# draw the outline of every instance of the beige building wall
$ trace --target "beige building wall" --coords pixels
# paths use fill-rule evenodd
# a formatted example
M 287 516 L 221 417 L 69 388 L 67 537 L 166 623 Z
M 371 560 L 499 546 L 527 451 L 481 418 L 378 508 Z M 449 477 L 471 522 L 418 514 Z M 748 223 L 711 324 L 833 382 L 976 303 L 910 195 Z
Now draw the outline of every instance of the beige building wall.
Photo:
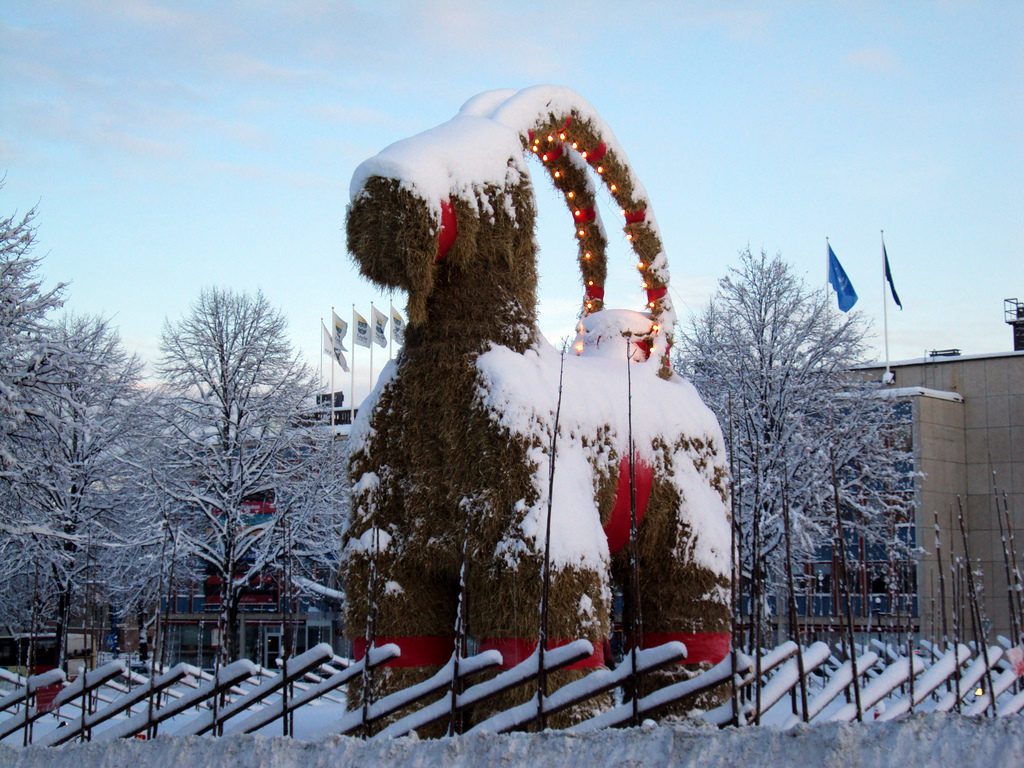
M 935 513 L 945 542 L 944 563 L 947 569 L 950 562 L 949 533 L 953 512 L 957 507 L 957 497 L 966 498 L 966 465 L 963 398 L 954 393 L 948 394 L 922 388 L 921 394 L 912 396 L 913 408 L 913 441 L 916 470 L 923 474 L 916 482 L 918 505 L 916 511 L 917 541 L 924 552 L 918 568 L 918 583 L 920 630 L 925 636 L 938 637 L 942 632 L 941 618 L 937 612 L 941 595 L 938 564 L 935 548 Z M 947 583 L 946 596 L 947 611 L 952 605 L 951 589 Z
M 1007 583 L 1000 528 L 1005 493 L 1016 538 L 1018 564 L 1024 566 L 1024 351 L 1001 354 L 936 358 L 890 364 L 895 377 L 894 389 L 907 392 L 913 403 L 913 435 L 916 466 L 924 475 L 918 482 L 917 532 L 924 553 L 918 571 L 920 630 L 927 637 L 942 630 L 938 611 L 938 575 L 935 552 L 934 515 L 937 511 L 942 532 L 943 562 L 946 571 L 947 621 L 951 622 L 950 552 L 963 557 L 963 543 L 956 517 L 958 495 L 963 505 L 972 561 L 979 562 L 984 574 L 982 597 L 984 614 L 991 623 L 990 639 L 997 633 L 1009 637 L 1011 631 Z M 882 367 L 863 369 L 868 378 L 881 377 Z

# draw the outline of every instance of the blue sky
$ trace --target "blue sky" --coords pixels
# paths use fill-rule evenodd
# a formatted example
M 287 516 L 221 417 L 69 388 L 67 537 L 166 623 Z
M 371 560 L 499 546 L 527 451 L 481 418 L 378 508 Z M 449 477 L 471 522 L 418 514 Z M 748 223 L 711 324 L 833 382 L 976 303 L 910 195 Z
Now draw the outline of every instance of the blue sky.
M 879 229 L 883 229 L 904 311 L 889 311 L 891 358 L 920 356 L 926 349 L 958 347 L 967 353 L 1009 350 L 1012 341 L 1001 311 L 1004 297 L 1024 297 L 1024 5 L 1016 2 L 652 3 L 320 2 L 161 3 L 140 1 L 55 3 L 6 1 L 0 14 L 0 167 L 7 177 L 0 204 L 5 214 L 39 204 L 39 242 L 47 281 L 68 280 L 70 309 L 111 315 L 129 346 L 153 361 L 164 317 L 180 317 L 204 285 L 260 289 L 288 314 L 295 343 L 319 367 L 319 317 L 390 300 L 358 276 L 344 249 L 344 215 L 351 173 L 362 160 L 394 141 L 449 119 L 469 96 L 488 89 L 554 83 L 574 88 L 593 104 L 615 131 L 649 193 L 665 238 L 680 316 L 701 307 L 742 247 L 779 252 L 811 283 L 824 284 L 827 235 L 862 298 L 857 306 L 873 321 L 881 357 L 882 299 Z M 570 332 L 579 298 L 571 227 L 547 183 L 538 175 L 542 329 L 554 340 Z M 628 254 L 619 244 L 607 305 L 638 308 L 643 300 Z M 368 383 L 368 358 L 359 350 L 359 389 Z

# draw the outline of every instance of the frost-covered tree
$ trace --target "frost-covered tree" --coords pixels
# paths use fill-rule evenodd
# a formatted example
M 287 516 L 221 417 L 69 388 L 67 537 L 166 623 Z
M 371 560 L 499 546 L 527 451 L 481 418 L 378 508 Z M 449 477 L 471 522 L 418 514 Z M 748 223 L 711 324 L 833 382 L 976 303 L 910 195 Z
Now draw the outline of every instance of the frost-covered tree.
M 10 436 L 22 426 L 27 418 L 38 410 L 33 404 L 33 396 L 41 384 L 51 381 L 54 373 L 44 331 L 48 315 L 62 304 L 62 284 L 48 290 L 43 287 L 39 273 L 41 258 L 33 253 L 36 236 L 36 208 L 21 216 L 13 215 L 0 218 L 0 480 L 14 478 L 21 470 L 10 450 Z M 0 521 L 0 532 L 7 527 L 6 521 Z
M 833 541 L 835 508 L 831 466 L 835 466 L 845 530 L 890 547 L 898 547 L 893 522 L 907 509 L 911 462 L 891 401 L 882 396 L 879 385 L 858 382 L 849 370 L 864 358 L 867 327 L 859 313 L 840 314 L 825 291 L 809 289 L 780 256 L 754 255 L 748 249 L 740 253 L 740 264 L 720 281 L 718 292 L 682 332 L 676 363 L 679 371 L 690 378 L 720 419 L 730 447 L 744 582 L 758 577 L 766 588 L 762 594 L 785 594 L 782 578 L 784 561 L 783 490 L 787 493 L 793 527 L 794 560 L 802 564 L 818 547 Z
M 124 350 L 117 334 L 103 318 L 64 316 L 46 329 L 47 363 L 54 375 L 35 387 L 28 415 L 9 436 L 10 455 L 18 471 L 8 484 L 5 497 L 16 512 L 15 522 L 21 530 L 15 535 L 22 588 L 31 580 L 33 595 L 46 594 L 53 598 L 35 614 L 53 624 L 63 650 L 73 606 L 84 604 L 84 584 L 99 588 L 104 549 L 116 542 L 124 542 L 133 531 L 124 527 L 123 513 L 135 503 L 125 484 L 125 459 L 140 436 L 140 416 L 144 397 L 140 384 L 142 361 Z
M 290 540 L 284 533 L 302 531 L 323 504 L 338 502 L 325 479 L 333 474 L 332 433 L 314 420 L 316 380 L 288 341 L 285 316 L 260 293 L 254 295 L 213 288 L 202 291 L 190 312 L 178 321 L 164 324 L 159 371 L 165 386 L 159 411 L 163 424 L 159 435 L 165 449 L 153 467 L 154 484 L 178 506 L 170 526 L 180 533 L 183 545 L 220 582 L 220 654 L 224 661 L 238 656 L 239 601 L 248 584 L 274 570 Z
M 275 500 L 290 516 L 281 523 L 287 531 L 290 562 L 289 569 L 293 586 L 300 586 L 306 580 L 317 582 L 334 581 L 338 570 L 342 537 L 348 524 L 350 507 L 347 440 L 342 439 L 321 439 L 316 446 L 315 460 L 298 467 L 287 483 L 280 486 Z M 318 427 L 321 437 L 330 433 Z

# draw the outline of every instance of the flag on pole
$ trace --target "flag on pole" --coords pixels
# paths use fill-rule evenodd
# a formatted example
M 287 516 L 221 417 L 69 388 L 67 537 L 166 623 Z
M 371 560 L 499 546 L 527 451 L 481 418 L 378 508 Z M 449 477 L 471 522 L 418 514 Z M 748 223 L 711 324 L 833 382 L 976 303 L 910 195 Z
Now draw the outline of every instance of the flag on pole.
M 827 248 L 828 252 L 828 281 L 835 290 L 837 295 L 839 309 L 844 312 L 848 312 L 856 303 L 858 296 L 841 264 L 829 244 Z
M 332 309 L 332 318 L 334 334 L 334 346 L 342 352 L 348 351 L 344 344 L 344 339 L 348 331 L 348 324 L 339 317 Z
M 395 342 L 399 344 L 404 344 L 404 335 L 405 321 L 401 314 L 394 308 L 393 304 L 390 304 L 390 310 L 392 325 L 392 336 Z
M 368 321 L 354 309 L 353 310 L 354 336 L 353 341 L 354 345 L 358 345 L 370 348 L 371 344 L 370 339 L 370 330 Z
M 380 346 L 387 347 L 387 342 L 386 329 L 388 321 L 388 316 L 378 310 L 375 306 L 371 304 L 371 314 L 373 325 L 373 341 Z
M 902 310 L 902 304 L 893 283 L 893 279 L 891 273 L 890 266 L 885 245 L 883 241 L 884 270 L 885 278 L 888 282 L 891 292 L 893 298 L 898 307 Z
M 326 327 L 322 325 L 323 337 L 323 351 L 333 357 L 343 371 L 348 372 L 349 370 L 346 358 L 342 350 L 338 345 L 337 337 L 332 338 Z
M 334 352 L 333 340 L 325 325 L 322 322 L 323 348 L 323 352 L 332 356 Z

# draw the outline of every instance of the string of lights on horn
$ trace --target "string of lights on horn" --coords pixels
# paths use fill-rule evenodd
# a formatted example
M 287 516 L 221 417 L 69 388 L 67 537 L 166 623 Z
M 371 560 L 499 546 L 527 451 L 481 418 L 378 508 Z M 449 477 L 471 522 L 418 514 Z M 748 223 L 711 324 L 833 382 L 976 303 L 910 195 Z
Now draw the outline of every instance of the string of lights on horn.
M 525 147 L 536 156 L 548 173 L 554 185 L 562 194 L 573 221 L 578 248 L 578 259 L 584 292 L 582 311 L 584 317 L 604 308 L 605 283 L 607 278 L 607 242 L 597 211 L 594 186 L 588 175 L 588 169 L 597 175 L 619 207 L 625 236 L 637 258 L 636 266 L 646 295 L 646 307 L 652 320 L 648 335 L 632 339 L 648 356 L 654 345 L 654 338 L 664 327 L 663 316 L 668 296 L 668 279 L 653 262 L 663 249 L 657 233 L 646 219 L 647 201 L 635 191 L 627 168 L 601 138 L 599 133 L 589 120 L 574 112 L 566 117 L 550 115 L 549 119 L 528 132 L 524 140 Z M 663 376 L 670 373 L 669 355 L 671 336 L 666 332 L 666 346 L 661 363 Z

